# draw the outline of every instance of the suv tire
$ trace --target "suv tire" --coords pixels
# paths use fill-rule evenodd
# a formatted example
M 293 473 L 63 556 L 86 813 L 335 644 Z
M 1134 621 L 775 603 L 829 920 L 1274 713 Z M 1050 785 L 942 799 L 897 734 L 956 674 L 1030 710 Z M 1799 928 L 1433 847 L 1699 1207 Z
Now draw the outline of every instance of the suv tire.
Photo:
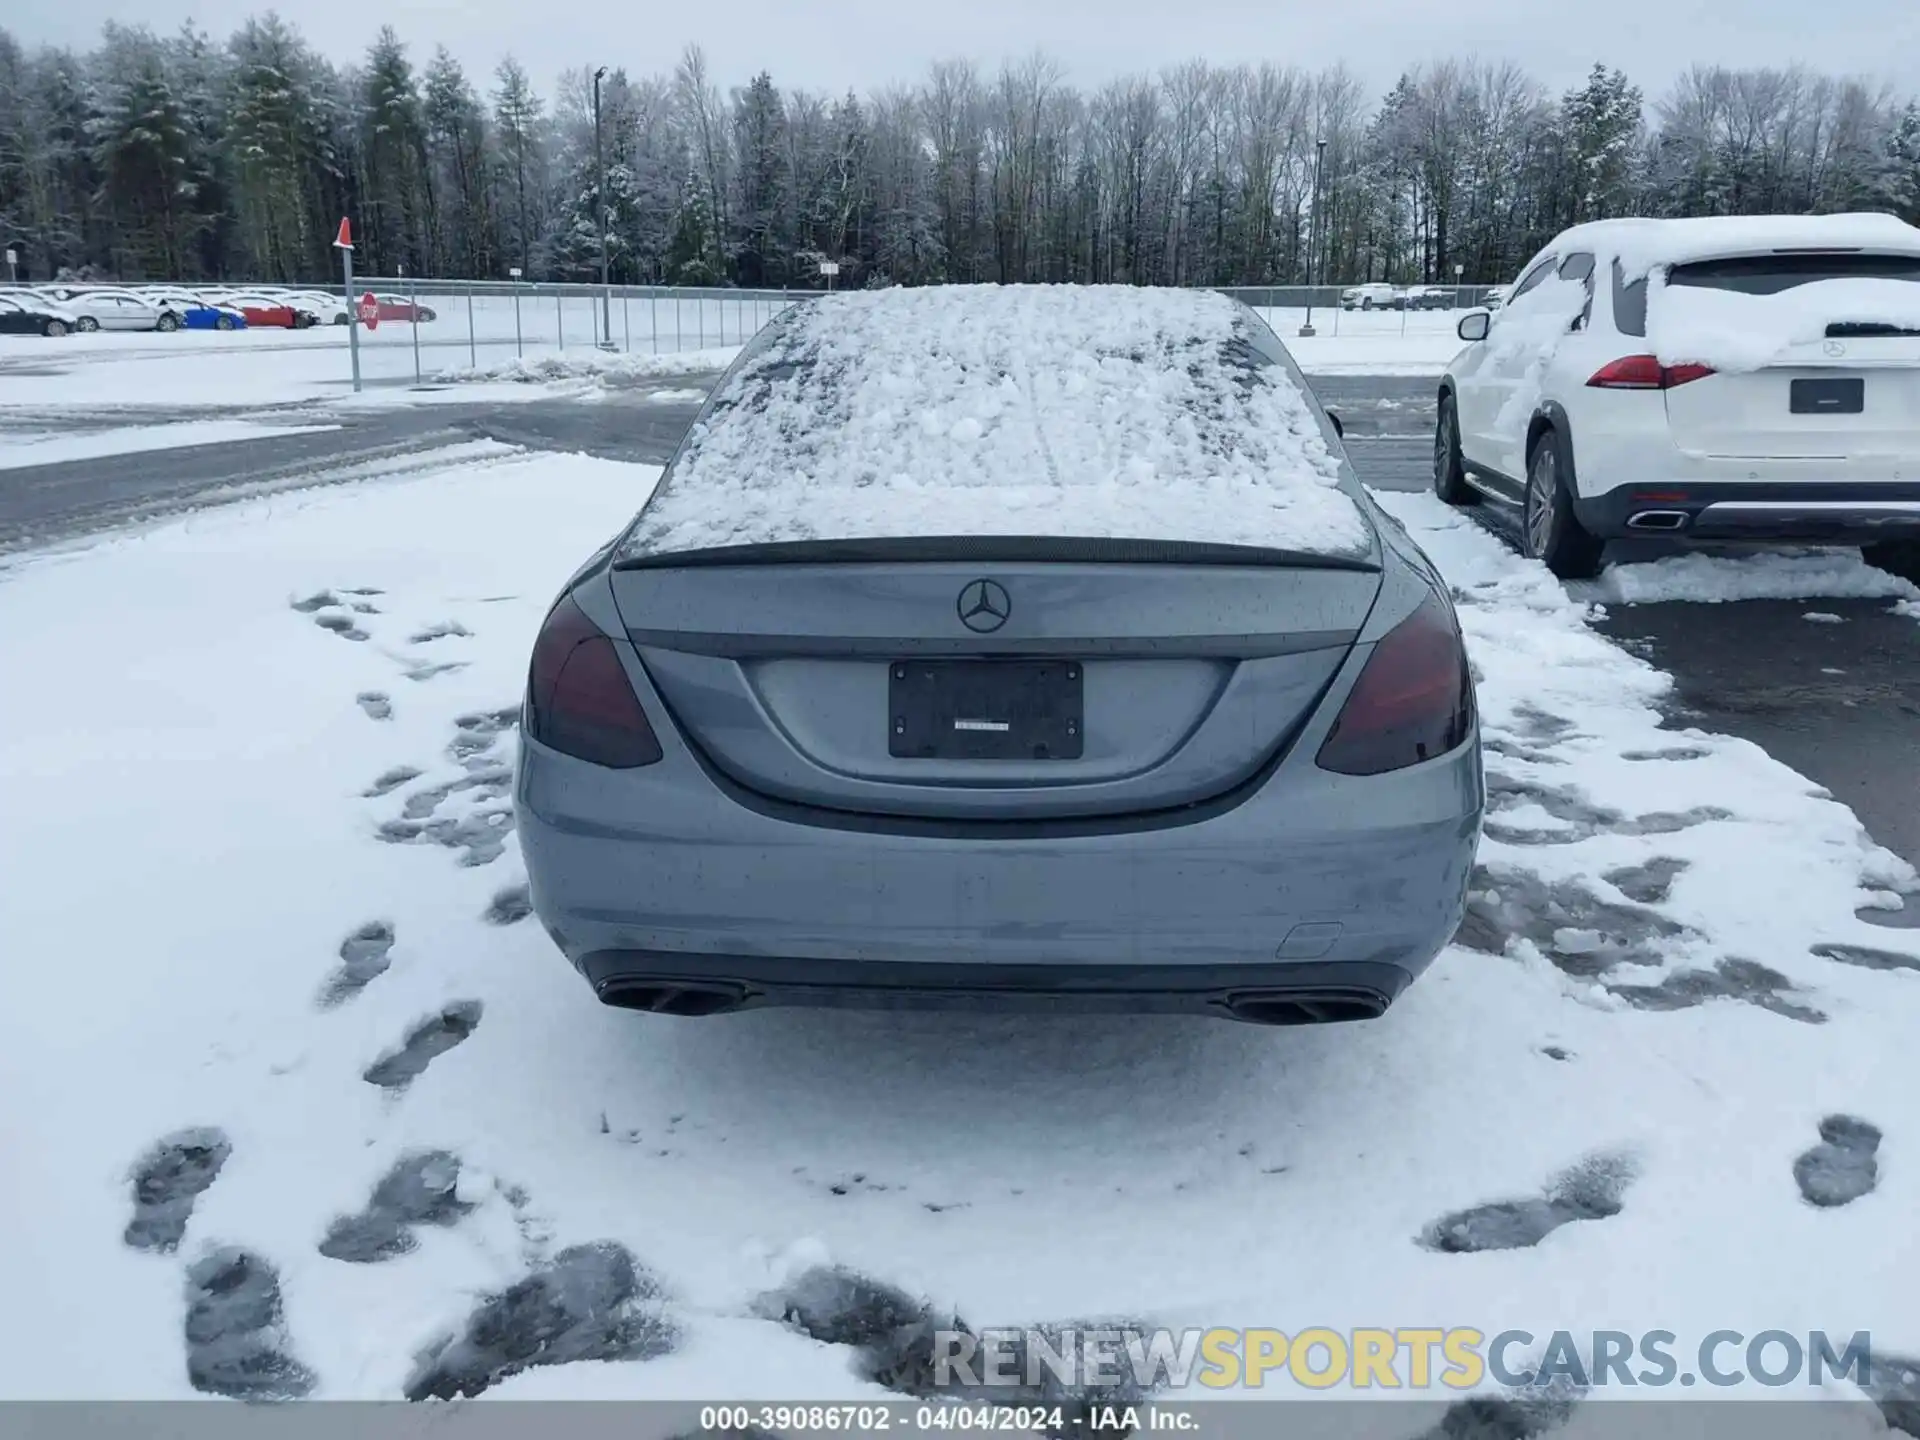
M 1443 392 L 1438 401 L 1435 432 L 1433 466 L 1433 489 L 1437 497 L 1449 505 L 1466 506 L 1477 504 L 1481 495 L 1467 483 L 1461 449 L 1455 400 L 1450 392 Z
M 1583 528 L 1571 504 L 1573 478 L 1570 457 L 1559 430 L 1550 427 L 1540 432 L 1529 449 L 1522 526 L 1523 550 L 1529 557 L 1541 560 L 1555 577 L 1565 580 L 1591 579 L 1599 573 L 1605 543 Z

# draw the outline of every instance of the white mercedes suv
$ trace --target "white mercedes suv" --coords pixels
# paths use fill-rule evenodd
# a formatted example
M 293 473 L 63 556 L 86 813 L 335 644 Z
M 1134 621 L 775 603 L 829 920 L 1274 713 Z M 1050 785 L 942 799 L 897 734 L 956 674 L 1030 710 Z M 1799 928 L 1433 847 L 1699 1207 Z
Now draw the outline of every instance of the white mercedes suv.
M 1457 326 L 1465 345 L 1441 379 L 1434 447 L 1434 490 L 1449 504 L 1502 503 L 1519 509 L 1525 550 L 1563 578 L 1588 578 L 1599 571 L 1605 541 L 1618 538 L 1860 545 L 1870 563 L 1920 581 L 1920 230 L 1882 213 L 1849 215 L 1600 221 L 1566 230 L 1527 264 L 1500 312 L 1470 311 Z

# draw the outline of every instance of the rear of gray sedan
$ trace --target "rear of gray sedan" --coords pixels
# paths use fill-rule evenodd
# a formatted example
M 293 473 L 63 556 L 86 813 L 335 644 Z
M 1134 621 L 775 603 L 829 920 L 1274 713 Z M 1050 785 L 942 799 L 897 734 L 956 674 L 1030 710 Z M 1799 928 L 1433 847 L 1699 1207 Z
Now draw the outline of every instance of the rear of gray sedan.
M 1427 560 L 1356 484 L 1335 431 L 1278 339 L 1250 310 L 1215 294 L 1098 287 L 942 287 L 830 296 L 792 308 L 760 334 L 723 378 L 643 511 L 566 586 L 535 644 L 523 717 L 516 808 L 535 912 L 603 1002 L 660 1014 L 710 1014 L 762 1004 L 1194 1012 L 1276 1024 L 1376 1017 L 1448 942 L 1460 919 L 1480 825 L 1483 786 L 1471 681 L 1451 603 Z

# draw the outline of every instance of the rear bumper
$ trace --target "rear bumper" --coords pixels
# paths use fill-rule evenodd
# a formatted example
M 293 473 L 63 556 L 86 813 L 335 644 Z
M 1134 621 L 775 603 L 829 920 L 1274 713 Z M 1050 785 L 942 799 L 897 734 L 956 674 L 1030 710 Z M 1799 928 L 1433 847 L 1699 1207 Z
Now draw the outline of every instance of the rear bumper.
M 1298 962 L 1285 966 L 1051 966 L 857 961 L 612 950 L 580 956 L 578 967 L 603 1003 L 654 1014 L 707 1015 L 765 1006 L 878 1010 L 1044 1013 L 1197 1014 L 1275 1025 L 1326 1023 L 1378 1017 L 1414 977 L 1403 965 L 1378 962 Z
M 1920 481 L 1873 482 L 1816 480 L 1781 482 L 1638 483 L 1574 501 L 1575 512 L 1585 528 L 1602 538 L 1667 538 L 1727 542 L 1791 542 L 1853 544 L 1920 537 Z
M 674 743 L 661 763 L 626 773 L 585 765 L 523 738 L 515 808 L 535 912 L 568 958 L 607 1003 L 680 1014 L 775 1004 L 876 1008 L 992 1008 L 1224 1014 L 1282 1024 L 1380 1014 L 1458 929 L 1479 833 L 1483 790 L 1477 735 L 1453 753 L 1394 774 L 1359 779 L 1325 774 L 1295 754 L 1244 800 L 1196 818 L 1047 829 L 999 838 L 922 826 L 912 832 L 851 816 L 809 824 L 790 808 L 742 802 Z

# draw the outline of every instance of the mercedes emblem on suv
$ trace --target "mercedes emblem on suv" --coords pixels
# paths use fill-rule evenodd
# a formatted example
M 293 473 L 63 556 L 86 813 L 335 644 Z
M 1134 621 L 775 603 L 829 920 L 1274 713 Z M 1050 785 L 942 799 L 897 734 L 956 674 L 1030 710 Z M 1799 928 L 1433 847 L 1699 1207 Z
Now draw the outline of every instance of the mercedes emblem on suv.
M 1006 588 L 991 580 L 982 579 L 968 583 L 959 594 L 956 608 L 961 622 L 969 629 L 978 633 L 995 632 L 1005 624 L 1010 615 L 1011 603 Z

